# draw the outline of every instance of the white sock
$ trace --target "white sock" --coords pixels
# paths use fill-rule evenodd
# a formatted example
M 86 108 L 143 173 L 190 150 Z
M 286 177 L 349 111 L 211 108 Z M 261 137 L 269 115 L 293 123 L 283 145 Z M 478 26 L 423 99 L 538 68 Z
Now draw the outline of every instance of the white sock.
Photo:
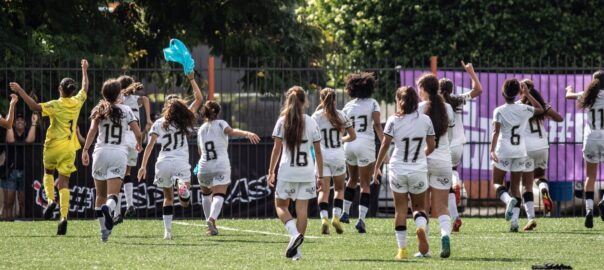
M 122 193 L 119 193 L 117 196 L 118 199 L 116 203 L 115 201 L 115 206 L 111 209 L 114 211 L 114 215 L 116 216 L 121 215 L 121 203 Z
M 163 215 L 163 219 L 165 231 L 171 232 L 172 230 L 172 223 L 173 215 Z
M 114 199 L 110 198 L 112 199 L 108 199 L 105 204 L 106 205 L 109 207 L 111 213 L 111 211 L 116 211 L 117 202 Z
M 320 213 L 320 218 L 322 219 L 324 218 L 328 218 L 328 211 L 326 210 L 321 210 Z
M 218 216 L 220 215 L 224 200 L 225 199 L 221 196 L 214 196 L 212 201 L 210 213 L 210 217 L 214 219 L 215 220 L 217 220 Z
M 290 236 L 293 237 L 299 234 L 299 233 L 296 226 L 296 222 L 292 219 L 288 221 L 284 224 L 284 225 Z
M 514 207 L 512 211 L 513 212 L 512 221 L 512 222 L 516 222 L 517 223 L 519 219 L 520 209 L 519 207 Z
M 535 218 L 534 202 L 532 201 L 528 201 L 530 202 L 525 202 L 524 205 L 527 215 L 527 218 L 530 220 Z
M 538 187 L 540 191 L 541 191 L 545 190 L 549 192 L 549 187 L 547 183 L 546 182 L 543 182 L 539 183 Z
M 123 186 L 124 190 L 125 198 L 127 206 L 128 207 L 133 206 L 133 183 L 125 183 Z
M 415 224 L 417 228 L 425 228 L 423 229 L 427 230 L 427 219 L 422 216 L 415 219 Z
M 438 218 L 441 230 L 441 236 L 446 236 L 450 235 L 451 229 L 451 218 L 447 215 L 442 215 L 438 217 Z
M 399 249 L 406 248 L 407 244 L 406 241 L 407 231 L 405 230 L 401 231 L 395 231 L 398 247 Z
M 511 197 L 507 191 L 501 194 L 499 199 L 506 204 L 511 200 Z
M 456 219 L 459 216 L 457 208 L 455 194 L 453 193 L 449 193 L 448 196 L 448 208 L 452 219 Z
M 593 207 L 594 203 L 592 199 L 586 199 L 586 210 L 589 211 L 593 210 Z
M 99 221 L 101 231 L 106 230 L 105 221 L 105 219 L 103 215 L 102 215 L 96 219 Z M 95 208 L 95 211 L 99 211 L 102 209 L 100 208 Z
M 202 206 L 204 214 L 204 216 L 206 220 L 209 219 L 211 211 L 212 201 L 212 196 L 210 195 L 203 195 L 202 193 Z
M 339 217 L 337 218 L 341 217 L 342 213 L 342 209 L 338 207 L 334 207 L 332 210 L 333 214 L 333 217 Z
M 359 219 L 364 221 L 366 217 L 366 215 L 368 211 L 368 207 L 361 205 L 359 205 Z
M 344 199 L 343 202 L 343 213 L 350 213 L 350 208 L 352 204 L 352 201 L 349 201 Z

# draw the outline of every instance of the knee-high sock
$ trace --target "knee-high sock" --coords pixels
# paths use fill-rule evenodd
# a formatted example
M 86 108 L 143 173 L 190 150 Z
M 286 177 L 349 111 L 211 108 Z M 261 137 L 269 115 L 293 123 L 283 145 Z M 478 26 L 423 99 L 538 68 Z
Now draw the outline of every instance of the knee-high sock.
M 130 175 L 126 176 L 125 175 L 123 187 L 126 201 L 127 207 L 133 206 L 133 184 L 130 179 Z
M 406 242 L 407 230 L 406 232 L 407 229 L 405 225 L 399 225 L 395 227 L 395 231 L 398 247 L 400 249 L 406 248 L 407 244 Z
M 164 206 L 162 210 L 163 210 L 163 219 L 165 231 L 170 232 L 172 231 L 172 227 L 173 211 L 173 206 L 171 205 L 167 206 Z
M 343 205 L 343 213 L 345 213 L 349 214 L 350 212 L 350 208 L 354 199 L 354 197 L 355 189 L 346 187 L 345 189 Z
M 114 194 L 110 194 L 107 199 L 106 203 L 104 204 L 107 205 L 109 208 L 110 212 L 113 211 L 117 210 L 119 207 L 118 202 L 119 198 L 118 200 L 119 193 L 118 195 Z
M 48 202 L 50 203 L 51 201 L 54 202 L 55 200 L 54 180 L 54 176 L 51 174 L 45 174 L 43 180 L 44 188 Z
M 210 216 L 212 203 L 212 198 L 211 193 L 207 194 L 203 194 L 202 192 L 202 207 L 204 212 L 204 216 L 206 220 L 208 220 Z
M 359 219 L 361 220 L 365 220 L 368 210 L 370 202 L 370 194 L 368 193 L 361 193 L 361 195 L 359 207 Z
M 219 193 L 215 194 L 214 195 L 212 201 L 210 213 L 210 217 L 215 220 L 217 220 L 217 219 L 220 214 L 223 204 L 225 198 L 225 194 Z
M 319 202 L 320 216 L 321 219 L 328 218 L 328 212 L 329 204 L 326 202 L 321 202 L 320 204 Z
M 427 216 L 425 213 L 421 212 L 416 212 L 413 217 L 416 225 L 416 228 L 424 228 L 424 230 L 426 230 L 428 226 L 428 223 Z
M 594 198 L 594 192 L 592 191 L 586 191 L 584 197 L 585 195 L 586 211 L 591 211 L 593 210 Z
M 96 217 L 99 222 L 101 231 L 102 231 L 106 230 L 105 223 L 104 215 L 103 215 L 100 207 L 96 207 L 95 209 L 95 213 Z
M 334 206 L 332 210 L 333 214 L 333 217 L 337 217 L 337 218 L 341 217 L 343 205 L 343 200 L 339 199 L 334 199 Z
M 299 234 L 299 230 L 298 232 L 296 224 L 295 220 L 291 219 L 284 223 L 284 226 L 288 232 L 288 233 L 290 236 L 291 237 L 297 236 Z
M 450 235 L 451 229 L 451 220 L 449 216 L 447 215 L 442 215 L 438 217 L 438 218 L 441 230 L 441 236 L 446 236 Z
M 70 193 L 69 189 L 68 188 L 64 188 L 59 190 L 60 204 L 60 213 L 61 219 L 67 218 L 68 213 L 69 209 Z
M 114 212 L 114 216 L 122 215 L 121 214 L 122 196 L 123 193 L 118 193 L 117 195 L 116 206 L 113 210 Z
M 454 194 L 452 187 L 448 195 L 448 208 L 452 219 L 457 219 L 459 215 L 457 208 L 456 201 L 455 192 Z
M 517 202 L 512 210 L 513 213 L 512 218 L 512 223 L 516 223 L 517 225 L 519 218 L 521 203 L 521 199 L 516 197 Z
M 527 217 L 530 220 L 535 218 L 534 201 L 534 196 L 532 192 L 525 192 L 524 194 L 523 192 L 524 206 L 526 211 Z

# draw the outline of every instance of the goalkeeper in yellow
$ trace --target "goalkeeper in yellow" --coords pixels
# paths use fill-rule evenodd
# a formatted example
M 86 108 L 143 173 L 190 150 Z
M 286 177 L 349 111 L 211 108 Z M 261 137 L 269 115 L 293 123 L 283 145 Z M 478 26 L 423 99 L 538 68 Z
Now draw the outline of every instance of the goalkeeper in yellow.
M 50 125 L 47 130 L 44 146 L 43 161 L 45 169 L 44 182 L 44 189 L 49 203 L 43 213 L 45 219 L 50 219 L 57 206 L 54 187 L 55 182 L 54 175 L 55 170 L 59 172 L 58 182 L 60 213 L 61 219 L 57 231 L 57 235 L 65 235 L 67 231 L 67 220 L 70 198 L 69 183 L 70 175 L 77 170 L 74 164 L 77 150 L 81 147 L 76 134 L 77 122 L 81 108 L 87 98 L 88 82 L 87 72 L 88 66 L 87 60 L 83 59 L 81 63 L 82 73 L 82 83 L 81 90 L 76 93 L 77 88 L 75 80 L 68 78 L 62 79 L 58 88 L 61 98 L 43 103 L 38 103 L 33 99 L 15 82 L 10 83 L 11 90 L 19 95 L 32 111 L 41 111 L 43 116 L 49 117 Z

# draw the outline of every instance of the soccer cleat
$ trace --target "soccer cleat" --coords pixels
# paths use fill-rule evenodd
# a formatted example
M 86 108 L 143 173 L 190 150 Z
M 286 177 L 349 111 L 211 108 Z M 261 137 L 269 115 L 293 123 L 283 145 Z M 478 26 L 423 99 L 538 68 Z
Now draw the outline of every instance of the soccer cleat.
M 291 237 L 286 250 L 285 256 L 288 258 L 292 258 L 296 255 L 298 251 L 298 247 L 302 244 L 304 240 L 304 236 L 302 234 L 298 234 L 297 236 Z
M 543 194 L 542 197 L 544 207 L 546 212 L 551 212 L 553 208 L 553 202 L 548 193 L 547 190 L 543 190 L 542 193 Z
M 55 210 L 57 206 L 56 201 L 55 203 L 54 201 L 47 205 L 48 206 L 44 209 L 43 213 L 43 217 L 45 220 L 49 220 L 52 218 L 54 211 Z
M 218 235 L 218 230 L 215 224 L 215 220 L 213 218 L 209 218 L 207 222 L 208 229 L 207 232 L 208 235 L 213 236 Z
M 343 212 L 339 220 L 339 221 L 343 223 L 348 224 L 350 223 L 348 214 L 345 212 Z
M 511 222 L 510 231 L 510 232 L 515 233 L 517 233 L 519 229 L 519 226 L 517 222 Z
M 136 213 L 136 208 L 135 210 L 134 206 L 128 206 L 124 214 L 126 218 L 127 216 L 128 218 L 133 217 Z
M 102 242 L 107 242 L 109 237 L 111 233 L 111 231 L 109 230 L 101 230 L 101 238 Z
M 57 230 L 57 235 L 65 235 L 67 231 L 67 226 L 68 224 L 67 219 L 64 219 L 59 222 Z
M 112 216 L 111 216 L 109 207 L 107 205 L 103 205 L 101 208 L 105 221 L 105 226 L 107 230 L 112 230 L 114 224 Z
M 296 256 L 295 254 L 292 258 L 293 261 L 297 261 L 302 259 L 302 257 L 301 252 L 299 247 L 297 250 Z
M 321 222 L 322 223 L 321 228 L 321 234 L 328 235 L 330 234 L 329 225 L 329 220 L 327 218 L 323 218 Z
M 452 231 L 455 232 L 459 232 L 460 228 L 461 227 L 463 223 L 460 217 L 457 217 L 454 222 L 453 225 Z
M 430 252 L 428 252 L 424 254 L 423 254 L 420 252 L 417 253 L 413 256 L 416 258 L 431 258 L 431 256 Z
M 418 248 L 420 253 L 424 255 L 428 253 L 429 251 L 429 245 L 428 240 L 425 229 L 420 227 L 421 228 L 416 229 L 416 233 L 418 241 Z
M 162 239 L 167 240 L 173 240 L 173 237 L 171 231 L 166 230 L 164 234 L 164 238 Z
M 598 206 L 600 214 L 601 220 L 604 221 L 604 199 L 602 199 L 598 204 Z
M 356 224 L 355 227 L 357 229 L 358 233 L 363 234 L 365 234 L 366 233 L 365 224 L 363 220 L 359 219 Z
M 395 260 L 401 261 L 402 260 L 406 260 L 408 257 L 408 253 L 406 248 L 399 248 L 398 251 L 397 255 L 395 256 Z
M 114 217 L 113 218 L 113 224 L 114 226 L 119 224 L 123 222 L 123 220 L 124 220 L 122 215 L 118 215 Z
M 451 252 L 450 245 L 450 237 L 446 235 L 441 237 L 441 250 L 440 257 L 442 258 L 446 258 L 450 257 Z
M 339 219 L 337 217 L 333 217 L 331 222 L 333 227 L 336 229 L 336 233 L 338 234 L 342 234 L 343 233 L 343 229 Z
M 517 203 L 517 199 L 513 197 L 512 197 L 508 203 L 507 202 L 505 214 L 505 219 L 506 221 L 510 221 L 513 215 L 513 209 L 514 207 Z
M 585 218 L 585 222 L 584 224 L 586 228 L 593 228 L 593 212 L 592 210 L 588 210 Z
M 537 225 L 536 221 L 533 219 L 529 220 L 528 222 L 523 229 L 525 231 L 531 231 L 535 229 Z

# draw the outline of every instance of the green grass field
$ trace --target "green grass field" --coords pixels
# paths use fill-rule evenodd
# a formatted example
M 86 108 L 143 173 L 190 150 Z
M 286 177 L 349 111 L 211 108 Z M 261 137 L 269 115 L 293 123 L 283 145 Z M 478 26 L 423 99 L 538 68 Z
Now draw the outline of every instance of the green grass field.
M 598 219 L 593 230 L 584 229 L 581 218 L 539 219 L 537 230 L 529 233 L 508 233 L 508 224 L 502 219 L 488 219 L 466 218 L 461 232 L 452 236 L 452 256 L 448 259 L 437 258 L 440 250 L 439 233 L 436 219 L 431 221 L 430 241 L 431 251 L 435 257 L 428 259 L 411 258 L 403 262 L 394 261 L 396 246 L 392 219 L 368 219 L 367 224 L 368 232 L 365 236 L 357 234 L 352 225 L 346 225 L 347 231 L 342 235 L 336 235 L 334 230 L 330 236 L 322 236 L 318 233 L 320 223 L 318 219 L 311 220 L 306 240 L 302 247 L 303 261 L 288 261 L 283 255 L 287 240 L 285 229 L 277 219 L 251 220 L 219 220 L 220 236 L 210 237 L 205 235 L 205 225 L 199 220 L 177 220 L 173 226 L 174 241 L 163 241 L 163 225 L 161 220 L 128 220 L 115 228 L 109 242 L 103 244 L 99 238 L 97 220 L 70 221 L 67 237 L 55 237 L 56 222 L 24 222 L 0 223 L 0 268 L 80 268 L 122 269 L 126 268 L 179 269 L 281 269 L 285 268 L 300 269 L 459 269 L 530 269 L 531 265 L 552 262 L 569 264 L 576 269 L 602 269 L 604 260 L 598 255 L 604 241 L 604 223 Z M 410 254 L 418 249 L 413 224 L 408 220 L 410 230 L 408 238 Z

